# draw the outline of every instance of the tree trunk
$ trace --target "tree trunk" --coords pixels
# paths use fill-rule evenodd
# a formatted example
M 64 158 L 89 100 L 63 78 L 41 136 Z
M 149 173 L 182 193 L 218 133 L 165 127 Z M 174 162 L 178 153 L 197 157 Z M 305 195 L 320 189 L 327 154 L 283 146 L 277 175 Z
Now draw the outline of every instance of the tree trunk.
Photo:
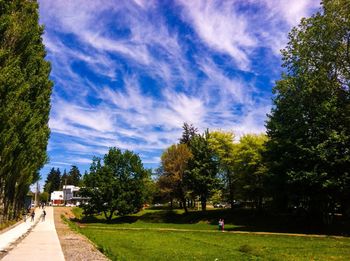
M 231 208 L 231 210 L 234 206 L 234 197 L 233 186 L 232 181 L 231 174 L 228 170 L 227 172 L 228 181 L 229 193 L 229 201 Z
M 105 216 L 106 220 L 108 220 L 108 218 L 107 211 L 105 210 L 103 210 L 103 212 Z
M 186 199 L 183 199 L 182 202 L 185 213 L 187 214 L 188 212 L 186 201 Z
M 201 201 L 202 211 L 206 211 L 206 204 L 207 200 L 206 197 L 201 197 Z
M 113 216 L 114 210 L 111 210 L 109 216 L 108 217 L 108 221 L 112 221 L 111 220 Z

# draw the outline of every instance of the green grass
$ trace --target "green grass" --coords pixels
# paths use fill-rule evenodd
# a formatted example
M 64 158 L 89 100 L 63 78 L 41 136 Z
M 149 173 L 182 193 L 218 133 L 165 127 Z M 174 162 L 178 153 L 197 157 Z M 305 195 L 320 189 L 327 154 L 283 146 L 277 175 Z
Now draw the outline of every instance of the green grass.
M 0 224 L 0 231 L 4 230 L 4 231 L 18 222 L 19 222 L 19 218 L 18 220 L 14 220 L 8 221 L 1 223 Z
M 93 241 L 111 260 L 350 260 L 350 238 L 332 237 L 326 237 L 274 235 L 243 234 L 217 231 L 217 216 L 223 216 L 227 218 L 226 228 L 230 231 L 237 230 L 245 226 L 235 225 L 229 217 L 234 212 L 213 210 L 206 213 L 193 212 L 185 215 L 180 211 L 154 210 L 145 210 L 137 214 L 126 217 L 115 218 L 112 222 L 108 223 L 101 216 L 82 218 L 80 209 L 73 209 L 79 223 L 74 223 L 73 227 Z

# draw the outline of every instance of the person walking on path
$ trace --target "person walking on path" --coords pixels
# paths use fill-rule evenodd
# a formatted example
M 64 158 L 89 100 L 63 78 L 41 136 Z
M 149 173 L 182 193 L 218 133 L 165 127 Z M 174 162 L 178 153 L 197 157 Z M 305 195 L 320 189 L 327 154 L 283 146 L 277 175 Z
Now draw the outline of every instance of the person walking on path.
M 223 233 L 224 229 L 224 219 L 220 220 L 222 221 L 222 227 L 221 228 Z
M 31 222 L 35 221 L 34 220 L 35 215 L 35 211 L 33 210 L 32 209 L 31 216 Z
M 45 221 L 46 212 L 47 211 L 43 210 L 42 217 L 42 221 Z
M 26 237 L 13 247 L 7 251 L 5 256 L 0 260 L 5 261 L 10 261 L 33 260 L 43 260 L 48 259 L 51 261 L 65 261 L 65 260 L 60 243 L 56 230 L 54 223 L 54 211 L 52 207 L 45 208 L 46 215 L 45 222 L 39 222 L 35 224 L 37 225 L 32 224 L 31 228 L 32 228 Z M 0 244 L 4 242 L 6 240 L 0 240 Z M 37 215 L 42 215 L 38 211 Z M 21 225 L 25 226 L 26 224 L 22 223 Z M 9 230 L 8 233 L 12 233 Z M 22 231 L 25 233 L 27 231 Z

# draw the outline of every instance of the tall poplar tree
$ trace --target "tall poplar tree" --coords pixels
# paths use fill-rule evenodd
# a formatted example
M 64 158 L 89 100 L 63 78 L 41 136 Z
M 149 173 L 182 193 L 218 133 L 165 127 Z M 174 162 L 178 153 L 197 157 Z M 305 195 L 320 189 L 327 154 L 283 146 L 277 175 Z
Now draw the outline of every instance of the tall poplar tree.
M 44 59 L 46 54 L 42 41 L 43 27 L 39 25 L 38 5 L 36 1 L 16 0 L 0 0 L 0 215 L 4 219 L 15 218 L 23 204 L 24 197 L 29 190 L 29 186 L 39 178 L 38 172 L 47 160 L 46 148 L 49 136 L 49 129 L 48 125 L 50 106 L 50 97 L 53 83 L 49 80 L 50 64 Z
M 273 108 L 267 123 L 267 131 L 269 138 L 267 149 L 267 157 L 272 175 L 271 183 L 274 184 L 274 194 L 276 199 L 285 206 L 292 203 L 304 206 L 312 214 L 321 217 L 333 212 L 336 205 L 340 204 L 345 214 L 350 194 L 350 98 L 349 90 L 350 82 L 350 2 L 346 0 L 323 0 L 321 11 L 307 19 L 303 19 L 298 27 L 294 28 L 289 35 L 289 43 L 282 53 L 286 72 L 277 83 L 274 89 L 275 95 Z

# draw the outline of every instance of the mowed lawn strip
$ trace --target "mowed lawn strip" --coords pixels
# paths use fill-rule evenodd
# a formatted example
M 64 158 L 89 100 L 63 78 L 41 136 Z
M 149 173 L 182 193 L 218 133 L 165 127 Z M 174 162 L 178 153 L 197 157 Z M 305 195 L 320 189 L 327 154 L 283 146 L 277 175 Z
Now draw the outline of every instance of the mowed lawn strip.
M 133 215 L 122 217 L 116 217 L 109 223 L 101 215 L 84 218 L 81 209 L 75 208 L 73 210 L 77 218 L 77 223 L 71 221 L 70 224 L 91 240 L 109 257 L 113 260 L 350 260 L 350 238 L 319 235 L 315 236 L 299 235 L 290 236 L 285 234 L 258 234 L 264 231 L 246 232 L 235 232 L 241 228 L 235 224 L 233 217 L 237 218 L 238 213 L 224 210 L 212 210 L 205 213 L 195 212 L 184 215 L 181 210 L 159 210 L 147 209 Z M 225 227 L 229 232 L 218 232 L 217 219 L 223 216 L 227 222 Z
M 278 236 L 274 235 L 239 234 L 218 232 L 216 233 L 200 231 L 185 231 L 123 230 L 111 228 L 107 230 L 87 226 L 79 230 L 93 241 L 113 260 L 226 260 L 248 260 L 261 258 L 267 260 L 350 260 L 350 239 L 346 238 L 341 239 L 331 238 L 303 237 Z

